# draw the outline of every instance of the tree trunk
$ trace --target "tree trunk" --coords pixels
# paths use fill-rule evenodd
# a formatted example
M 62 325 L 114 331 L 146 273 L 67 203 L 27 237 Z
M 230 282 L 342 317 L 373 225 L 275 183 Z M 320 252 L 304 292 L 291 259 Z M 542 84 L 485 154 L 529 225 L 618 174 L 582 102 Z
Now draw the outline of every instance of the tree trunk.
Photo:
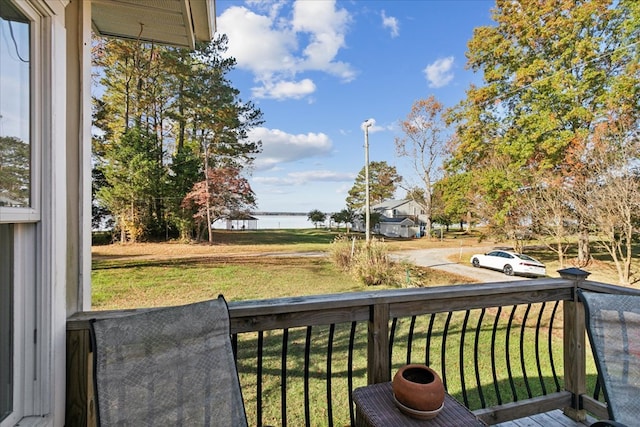
M 427 217 L 426 221 L 425 222 L 425 229 L 427 236 L 429 240 L 432 238 L 431 234 L 432 226 L 432 222 L 430 217 Z
M 213 242 L 213 232 L 211 226 L 211 217 L 210 204 L 209 191 L 208 168 L 208 145 L 203 136 L 204 152 L 205 180 L 206 202 L 206 225 L 208 233 L 208 240 L 211 245 Z
M 558 241 L 557 244 L 557 248 L 558 258 L 560 269 L 563 269 L 564 267 L 564 252 L 562 242 Z
M 587 265 L 591 260 L 589 240 L 589 232 L 587 228 L 584 224 L 581 224 L 578 239 L 578 259 L 579 265 L 583 267 Z

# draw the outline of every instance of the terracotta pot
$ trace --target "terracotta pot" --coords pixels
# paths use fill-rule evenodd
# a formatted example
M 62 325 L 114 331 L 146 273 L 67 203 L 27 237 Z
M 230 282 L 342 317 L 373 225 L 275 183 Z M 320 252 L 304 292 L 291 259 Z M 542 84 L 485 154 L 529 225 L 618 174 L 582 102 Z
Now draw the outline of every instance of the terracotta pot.
M 433 411 L 437 410 L 442 406 L 445 396 L 445 390 L 441 379 L 437 373 L 432 369 L 425 365 L 419 364 L 410 364 L 402 367 L 397 371 L 392 382 L 392 387 L 396 400 L 406 407 L 421 411 Z

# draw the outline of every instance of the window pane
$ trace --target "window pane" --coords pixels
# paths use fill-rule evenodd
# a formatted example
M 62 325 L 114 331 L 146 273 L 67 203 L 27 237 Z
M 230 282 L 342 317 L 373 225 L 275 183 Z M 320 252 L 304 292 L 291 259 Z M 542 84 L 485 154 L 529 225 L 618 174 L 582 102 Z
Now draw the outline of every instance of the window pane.
M 30 96 L 30 24 L 26 17 L 8 0 L 0 0 L 0 206 L 23 207 L 30 207 L 31 187 Z
M 12 411 L 13 407 L 13 311 L 13 226 L 9 224 L 0 224 L 0 421 L 7 417 Z

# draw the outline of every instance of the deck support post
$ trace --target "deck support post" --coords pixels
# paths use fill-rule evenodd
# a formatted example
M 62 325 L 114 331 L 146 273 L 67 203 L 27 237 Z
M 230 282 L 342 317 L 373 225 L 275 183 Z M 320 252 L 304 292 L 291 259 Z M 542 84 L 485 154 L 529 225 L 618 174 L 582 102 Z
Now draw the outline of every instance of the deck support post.
M 375 304 L 370 307 L 370 313 L 368 325 L 368 346 L 367 369 L 367 380 L 368 384 L 372 384 L 390 381 L 389 332 L 389 304 Z
M 563 279 L 569 279 L 574 281 L 573 294 L 572 300 L 565 300 L 563 304 L 564 324 L 564 377 L 565 389 L 572 393 L 571 406 L 564 408 L 564 414 L 579 422 L 586 420 L 586 410 L 582 408 L 581 398 L 586 392 L 586 336 L 585 313 L 583 303 L 578 301 L 577 290 L 590 273 L 576 268 L 571 268 L 558 271 Z

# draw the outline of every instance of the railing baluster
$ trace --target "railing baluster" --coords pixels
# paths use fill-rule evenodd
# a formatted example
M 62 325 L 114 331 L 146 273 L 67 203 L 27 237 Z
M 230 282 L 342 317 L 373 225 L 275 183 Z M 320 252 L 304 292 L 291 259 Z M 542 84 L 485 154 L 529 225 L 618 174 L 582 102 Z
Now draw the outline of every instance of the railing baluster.
M 550 322 L 548 330 L 548 345 L 549 357 L 553 375 L 556 387 L 556 392 L 559 392 L 561 389 L 557 373 L 555 367 L 555 363 L 553 353 L 553 346 L 552 342 L 553 334 L 553 328 L 556 312 L 559 307 L 560 301 L 556 301 L 551 315 Z
M 310 361 L 311 335 L 312 337 L 312 326 L 307 326 L 306 331 L 305 347 L 304 356 L 304 391 L 305 413 L 305 426 L 310 427 L 310 398 L 309 383 Z
M 513 320 L 517 306 L 515 304 L 512 308 L 507 325 L 506 334 L 506 341 L 505 345 L 506 349 L 506 356 L 505 356 L 507 368 L 509 382 L 512 393 L 513 401 L 516 402 L 518 401 L 517 393 L 513 379 L 512 366 L 511 368 L 510 345 L 510 340 L 512 325 Z
M 442 334 L 441 362 L 441 368 L 442 378 L 445 389 L 447 389 L 446 354 L 446 343 L 448 335 L 450 322 L 452 316 L 452 312 L 448 312 L 444 327 Z
M 237 365 L 238 346 L 237 343 L 237 334 L 231 334 L 231 342 L 233 355 L 235 364 Z
M 256 387 L 257 389 L 256 407 L 257 426 L 263 426 L 262 417 L 262 404 L 263 400 L 262 395 L 262 383 L 263 361 L 263 355 L 264 333 L 263 331 L 258 331 L 258 339 L 257 370 L 257 383 Z
M 409 364 L 411 363 L 411 356 L 413 341 L 414 330 L 416 321 L 416 316 L 412 316 L 409 330 L 407 348 L 406 363 Z
M 397 325 L 398 320 L 397 318 L 393 318 L 389 334 L 389 346 L 388 351 L 390 364 L 389 362 L 389 377 L 392 378 L 393 374 L 392 369 L 393 371 L 393 346 L 395 338 L 395 333 Z
M 543 395 L 547 395 L 546 384 L 543 376 L 541 364 L 540 349 L 540 332 L 542 325 L 542 321 L 546 306 L 546 302 L 543 302 L 540 307 L 537 323 L 535 337 L 535 342 L 536 362 L 538 373 L 539 380 L 542 388 Z
M 479 361 L 479 345 L 482 328 L 482 321 L 484 317 L 486 309 L 482 308 L 477 323 L 475 334 L 474 349 L 474 360 L 476 380 L 476 386 L 479 393 L 482 408 L 486 408 L 486 403 L 483 390 L 482 384 L 480 376 Z
M 498 404 L 502 404 L 502 400 L 497 376 L 496 365 L 496 339 L 499 321 L 502 309 L 502 307 L 498 307 L 498 309 L 494 319 L 491 342 L 491 362 L 494 385 L 495 390 Z
M 283 329 L 282 348 L 281 375 L 281 413 L 282 423 L 283 427 L 286 427 L 287 423 L 287 404 L 286 406 L 287 399 L 286 395 L 287 385 L 287 365 L 288 343 L 288 336 L 289 332 L 288 328 Z
M 601 382 L 602 380 L 600 374 L 598 373 L 594 390 L 594 394 L 593 395 L 594 399 L 598 400 L 600 399 L 601 387 Z
M 461 382 L 461 386 L 463 397 L 464 405 L 468 407 L 469 405 L 467 394 L 465 378 L 464 359 L 465 350 L 464 348 L 466 331 L 468 323 L 470 312 L 471 311 L 467 310 L 464 317 L 461 333 L 460 339 L 459 354 L 460 376 Z
M 333 342 L 335 330 L 335 325 L 333 322 L 330 326 L 329 332 L 327 354 L 326 380 L 327 386 L 326 393 L 327 391 L 327 411 L 329 426 L 332 427 L 333 425 L 333 417 L 332 398 L 331 400 L 332 392 L 332 364 Z
M 352 394 L 353 390 L 353 362 L 354 344 L 357 322 L 351 322 L 351 327 L 349 339 L 348 356 L 348 390 L 349 410 L 350 416 L 351 426 L 355 425 L 355 418 L 353 400 Z
M 525 353 L 524 349 L 525 335 L 527 323 L 527 319 L 531 308 L 531 304 L 527 304 L 527 307 L 524 314 L 522 321 L 520 332 L 520 355 L 521 367 L 522 371 L 528 398 L 533 398 L 527 375 L 524 353 Z
M 428 328 L 427 333 L 425 348 L 425 363 L 428 367 L 429 366 L 431 365 L 430 352 L 432 333 L 435 320 L 435 314 L 431 314 Z

